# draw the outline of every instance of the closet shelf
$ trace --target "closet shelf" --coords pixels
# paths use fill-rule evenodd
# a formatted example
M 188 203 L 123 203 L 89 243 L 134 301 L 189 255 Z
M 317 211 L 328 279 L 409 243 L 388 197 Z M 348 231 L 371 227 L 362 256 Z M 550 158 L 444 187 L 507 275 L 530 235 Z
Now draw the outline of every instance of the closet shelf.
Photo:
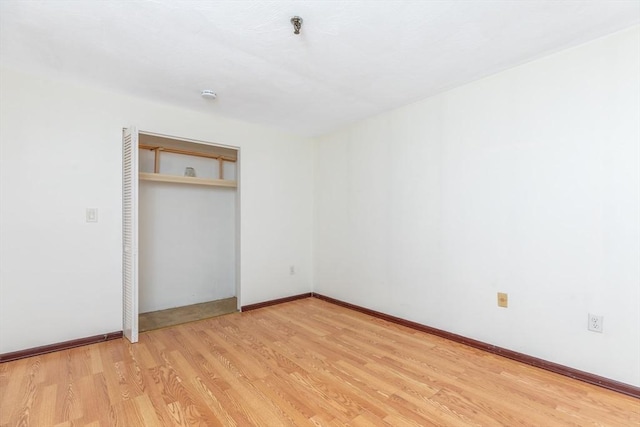
M 237 182 L 232 180 L 214 179 L 208 179 L 182 176 L 140 172 L 139 175 L 139 179 L 148 181 L 165 182 L 186 184 L 201 185 L 223 187 L 229 187 L 233 188 L 237 187 Z

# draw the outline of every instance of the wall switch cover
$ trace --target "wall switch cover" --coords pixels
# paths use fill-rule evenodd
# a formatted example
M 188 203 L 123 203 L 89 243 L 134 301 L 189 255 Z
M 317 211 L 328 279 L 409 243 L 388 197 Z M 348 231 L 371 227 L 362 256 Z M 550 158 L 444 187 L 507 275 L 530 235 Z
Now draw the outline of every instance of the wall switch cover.
M 86 211 L 86 222 L 98 222 L 98 209 L 96 208 L 87 208 Z

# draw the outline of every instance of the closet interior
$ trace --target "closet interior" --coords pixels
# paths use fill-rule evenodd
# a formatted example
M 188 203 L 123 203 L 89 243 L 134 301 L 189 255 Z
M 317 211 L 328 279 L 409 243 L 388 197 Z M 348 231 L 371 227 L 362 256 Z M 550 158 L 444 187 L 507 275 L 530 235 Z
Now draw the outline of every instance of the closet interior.
M 140 133 L 139 138 L 138 228 L 139 298 L 139 331 L 150 330 L 237 311 L 236 273 L 237 269 L 236 232 L 237 210 L 237 150 L 230 148 L 185 141 Z

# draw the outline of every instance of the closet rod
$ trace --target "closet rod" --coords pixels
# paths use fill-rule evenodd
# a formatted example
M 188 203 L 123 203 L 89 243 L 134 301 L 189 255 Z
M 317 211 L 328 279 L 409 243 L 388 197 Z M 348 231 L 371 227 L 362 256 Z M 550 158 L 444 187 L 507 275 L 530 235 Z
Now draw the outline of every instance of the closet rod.
M 143 144 L 139 144 L 139 149 L 144 149 L 160 151 L 170 153 L 186 155 L 215 159 L 231 162 L 236 162 L 236 159 L 220 155 L 215 154 L 211 154 L 194 151 L 184 150 Z

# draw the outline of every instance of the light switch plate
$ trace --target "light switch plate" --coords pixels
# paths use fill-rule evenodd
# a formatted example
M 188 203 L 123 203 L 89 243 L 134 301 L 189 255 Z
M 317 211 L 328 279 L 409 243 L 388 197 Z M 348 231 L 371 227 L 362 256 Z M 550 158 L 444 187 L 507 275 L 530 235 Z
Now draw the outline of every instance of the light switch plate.
M 98 222 L 98 209 L 96 208 L 87 208 L 86 211 L 86 222 Z

